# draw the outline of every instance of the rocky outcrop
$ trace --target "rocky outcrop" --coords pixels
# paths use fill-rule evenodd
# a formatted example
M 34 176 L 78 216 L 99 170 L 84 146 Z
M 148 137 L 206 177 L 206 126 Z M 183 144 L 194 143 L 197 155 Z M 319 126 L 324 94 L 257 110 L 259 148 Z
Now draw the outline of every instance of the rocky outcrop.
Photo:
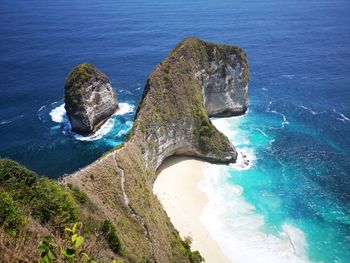
M 185 155 L 203 159 L 215 163 L 234 163 L 238 154 L 227 138 L 213 126 L 208 116 L 243 114 L 247 106 L 247 97 L 248 67 L 245 55 L 241 48 L 209 43 L 190 37 L 181 42 L 153 71 L 147 81 L 142 98 L 136 113 L 133 127 L 124 146 L 112 151 L 91 165 L 72 175 L 64 178 L 64 182 L 78 185 L 96 204 L 108 218 L 116 223 L 119 236 L 132 255 L 136 255 L 135 261 L 148 260 L 155 262 L 189 262 L 188 258 L 183 254 L 179 237 L 152 191 L 152 186 L 156 176 L 156 170 L 165 158 L 172 155 Z
M 144 147 L 144 156 L 146 163 L 156 169 L 166 157 L 176 154 L 193 156 L 219 163 L 230 163 L 236 160 L 236 151 L 225 136 L 218 131 L 210 122 L 208 115 L 236 115 L 243 112 L 246 105 L 246 94 L 239 99 L 240 90 L 236 91 L 234 82 L 242 79 L 247 85 L 248 77 L 247 61 L 244 53 L 240 48 L 205 42 L 195 38 L 190 37 L 181 42 L 170 54 L 167 58 L 156 67 L 148 79 L 144 92 L 135 120 L 132 140 L 136 137 L 138 142 L 145 141 L 153 147 Z M 228 94 L 235 94 L 231 97 L 226 98 Z M 231 103 L 234 99 L 236 104 Z
M 204 93 L 205 106 L 210 117 L 224 117 L 235 116 L 244 114 L 247 109 L 248 101 L 248 92 L 249 70 L 246 56 L 242 49 L 238 47 L 223 45 L 216 45 L 212 43 L 203 43 L 209 60 L 207 64 L 196 72 L 196 78 L 201 80 Z
M 110 116 L 114 114 L 118 107 L 117 97 L 115 92 L 112 87 L 110 80 L 101 72 L 91 64 L 80 64 L 73 69 L 68 75 L 65 82 L 65 108 L 72 127 L 74 131 L 83 135 L 88 135 L 96 131 Z

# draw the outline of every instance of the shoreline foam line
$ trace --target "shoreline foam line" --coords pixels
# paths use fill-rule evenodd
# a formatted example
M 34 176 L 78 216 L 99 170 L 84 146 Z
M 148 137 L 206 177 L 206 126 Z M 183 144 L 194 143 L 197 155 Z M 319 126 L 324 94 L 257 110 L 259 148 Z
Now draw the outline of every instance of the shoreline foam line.
M 209 231 L 211 236 L 218 242 L 224 253 L 232 262 L 239 263 L 288 263 L 307 262 L 306 249 L 306 241 L 303 232 L 299 229 L 285 222 L 277 236 L 264 232 L 265 224 L 264 217 L 257 212 L 254 206 L 246 201 L 243 195 L 244 190 L 241 186 L 227 183 L 228 172 L 233 168 L 216 165 L 211 165 L 205 169 L 205 176 L 203 182 L 201 182 L 201 189 L 207 194 L 209 201 L 205 207 L 201 216 L 201 221 Z
M 185 157 L 170 157 L 164 161 L 158 171 L 158 175 L 153 187 L 153 191 L 159 200 L 174 226 L 178 231 L 182 238 L 190 237 L 192 239 L 191 250 L 198 250 L 205 259 L 206 263 L 225 263 L 230 262 L 223 254 L 217 243 L 213 240 L 208 231 L 201 222 L 200 218 L 204 207 L 208 200 L 206 194 L 199 189 L 199 182 L 203 180 L 205 162 Z
M 264 217 L 258 213 L 254 205 L 246 201 L 243 187 L 233 183 L 229 180 L 234 175 L 248 169 L 256 169 L 252 164 L 254 160 L 250 160 L 249 165 L 244 165 L 246 160 L 255 156 L 254 149 L 251 149 L 250 145 L 246 145 L 254 154 L 249 156 L 243 156 L 238 150 L 238 159 L 236 164 L 226 166 L 210 164 L 205 167 L 204 179 L 200 183 L 200 187 L 207 195 L 209 201 L 205 206 L 201 218 L 202 222 L 219 245 L 227 258 L 236 263 L 291 263 L 308 262 L 306 250 L 307 244 L 304 234 L 301 230 L 285 221 L 277 234 L 268 232 L 266 223 Z M 227 118 L 214 122 L 215 126 L 229 137 L 231 143 L 234 138 L 230 136 L 239 136 L 242 132 L 239 127 L 239 120 L 232 118 Z M 235 129 L 234 133 L 229 129 Z

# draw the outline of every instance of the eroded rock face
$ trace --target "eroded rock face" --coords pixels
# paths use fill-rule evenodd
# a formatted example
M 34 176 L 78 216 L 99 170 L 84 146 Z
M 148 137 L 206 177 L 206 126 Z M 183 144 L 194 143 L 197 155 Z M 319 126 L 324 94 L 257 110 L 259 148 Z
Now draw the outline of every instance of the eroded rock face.
M 81 64 L 77 66 L 69 73 L 65 82 L 65 108 L 73 129 L 76 132 L 85 136 L 91 134 L 97 130 L 110 116 L 114 114 L 118 107 L 118 103 L 116 94 L 112 87 L 110 80 L 101 72 L 91 64 Z
M 230 163 L 236 160 L 237 154 L 235 149 L 224 135 L 215 128 L 208 117 L 215 116 L 236 116 L 244 113 L 247 108 L 247 90 L 249 75 L 248 63 L 245 54 L 241 48 L 235 46 L 221 45 L 189 37 L 183 41 L 169 54 L 167 58 L 154 69 L 147 82 L 142 100 L 139 106 L 133 129 L 134 138 L 140 142 L 146 140 L 148 145 L 144 147 L 144 157 L 147 163 L 157 168 L 166 157 L 176 154 L 193 156 L 219 163 Z
M 196 78 L 201 80 L 204 93 L 204 101 L 209 117 L 225 117 L 236 116 L 244 114 L 247 109 L 248 101 L 248 91 L 249 71 L 248 64 L 245 53 L 238 47 L 223 45 L 215 45 L 212 43 L 203 43 L 206 49 L 209 60 L 208 65 L 204 65 L 204 68 L 200 68 L 196 73 Z
M 124 146 L 112 151 L 89 166 L 64 179 L 66 183 L 74 184 L 89 195 L 101 212 L 116 223 L 122 222 L 123 228 L 118 227 L 118 233 L 125 245 L 135 257 L 134 261 L 138 262 L 147 259 L 151 262 L 190 262 L 179 249 L 179 239 L 169 219 L 152 191 L 157 169 L 166 157 L 174 155 L 184 155 L 191 156 L 212 162 L 228 164 L 236 161 L 237 152 L 226 136 L 216 129 L 211 122 L 208 115 L 214 116 L 243 114 L 247 106 L 248 65 L 244 52 L 238 47 L 214 44 L 190 37 L 181 42 L 152 72 L 147 80 L 142 99 L 137 110 L 132 130 Z

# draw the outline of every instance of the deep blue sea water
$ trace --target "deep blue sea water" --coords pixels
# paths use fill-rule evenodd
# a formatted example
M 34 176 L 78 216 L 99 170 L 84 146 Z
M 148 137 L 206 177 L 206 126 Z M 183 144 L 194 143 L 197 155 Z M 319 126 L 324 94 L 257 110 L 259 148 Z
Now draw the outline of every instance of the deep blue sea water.
M 146 79 L 152 70 L 180 40 L 190 35 L 212 41 L 241 46 L 247 53 L 250 64 L 251 76 L 249 87 L 250 109 L 244 118 L 219 122 L 218 127 L 231 127 L 231 139 L 241 151 L 251 159 L 251 169 L 220 168 L 221 179 L 216 182 L 217 192 L 213 191 L 214 202 L 221 202 L 222 209 L 218 214 L 226 215 L 225 230 L 232 229 L 232 239 L 228 239 L 237 252 L 236 262 L 295 262 L 299 260 L 315 262 L 350 262 L 350 54 L 350 0 L 330 1 L 273 0 L 261 1 L 226 0 L 121 1 L 103 0 L 81 1 L 8 1 L 0 0 L 0 156 L 15 159 L 41 174 L 55 178 L 84 166 L 96 159 L 105 151 L 122 142 L 130 125 Z M 109 132 L 98 140 L 79 141 L 60 124 L 52 120 L 52 111 L 62 105 L 64 79 L 71 68 L 81 62 L 92 62 L 111 79 L 121 102 L 129 106 L 127 113 L 113 117 Z M 225 239 L 219 244 L 231 248 Z M 255 261 L 249 261 L 248 253 Z M 56 110 L 56 118 L 61 117 Z M 237 209 L 236 203 L 243 209 Z

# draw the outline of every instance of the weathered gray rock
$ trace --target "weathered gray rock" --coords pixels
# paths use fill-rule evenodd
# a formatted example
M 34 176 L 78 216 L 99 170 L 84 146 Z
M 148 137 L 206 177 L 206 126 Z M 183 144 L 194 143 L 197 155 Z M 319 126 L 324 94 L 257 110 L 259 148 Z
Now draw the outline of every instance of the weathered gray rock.
M 196 78 L 201 80 L 204 94 L 204 101 L 209 117 L 226 117 L 242 115 L 246 112 L 248 103 L 248 91 L 249 71 L 248 64 L 245 53 L 238 47 L 223 45 L 214 45 L 211 43 L 206 43 L 209 60 L 209 66 L 199 69 L 196 73 Z
M 246 55 L 240 47 L 216 44 L 189 37 L 183 41 L 154 69 L 147 82 L 142 100 L 137 111 L 132 132 L 133 136 L 131 140 L 137 139 L 139 145 L 146 142 L 142 147 L 142 152 L 146 165 L 157 168 L 166 157 L 173 155 L 187 155 L 218 163 L 230 163 L 236 161 L 237 153 L 234 147 L 225 136 L 214 127 L 208 117 L 215 116 L 236 116 L 244 113 L 247 108 L 247 89 L 249 77 L 249 70 Z
M 110 80 L 101 72 L 91 64 L 80 64 L 73 69 L 69 74 L 65 82 L 65 108 L 72 127 L 74 131 L 85 136 L 91 134 L 97 130 L 110 116 L 114 114 L 118 107 L 118 103 L 116 94 L 112 87 Z

